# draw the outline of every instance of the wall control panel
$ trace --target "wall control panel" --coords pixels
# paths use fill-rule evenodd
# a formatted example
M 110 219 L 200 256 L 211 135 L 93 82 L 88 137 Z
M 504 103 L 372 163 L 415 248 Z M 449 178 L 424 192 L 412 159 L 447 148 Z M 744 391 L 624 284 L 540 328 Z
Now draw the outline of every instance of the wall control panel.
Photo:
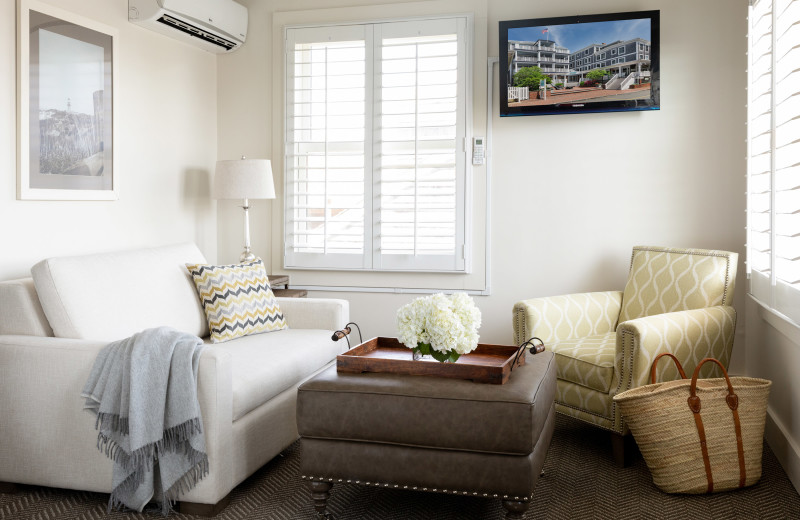
M 472 150 L 472 165 L 481 165 L 484 163 L 485 155 L 485 141 L 484 137 L 473 137 Z

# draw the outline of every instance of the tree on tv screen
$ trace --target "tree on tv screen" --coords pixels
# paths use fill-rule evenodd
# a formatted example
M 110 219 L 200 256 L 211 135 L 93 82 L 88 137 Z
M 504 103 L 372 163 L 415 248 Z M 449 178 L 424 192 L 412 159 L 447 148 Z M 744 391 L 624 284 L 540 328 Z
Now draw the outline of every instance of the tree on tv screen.
M 540 81 L 544 79 L 548 85 L 552 82 L 551 78 L 542 73 L 540 68 L 536 66 L 532 66 L 528 67 L 524 67 L 514 74 L 513 79 L 513 86 L 518 87 L 528 87 L 532 90 L 539 90 Z
M 586 74 L 586 77 L 598 81 L 602 81 L 604 77 L 610 75 L 610 71 L 603 69 L 594 69 Z

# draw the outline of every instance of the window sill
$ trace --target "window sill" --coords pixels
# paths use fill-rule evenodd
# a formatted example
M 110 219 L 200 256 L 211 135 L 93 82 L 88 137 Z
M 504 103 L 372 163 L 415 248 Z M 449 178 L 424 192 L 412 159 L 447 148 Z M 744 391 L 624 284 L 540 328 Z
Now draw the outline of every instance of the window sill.
M 796 344 L 800 344 L 800 326 L 784 315 L 771 308 L 750 294 L 746 295 L 758 306 L 758 315 L 761 319 L 781 333 Z
M 432 294 L 442 292 L 450 293 L 455 292 L 463 292 L 469 295 L 478 296 L 489 296 L 491 293 L 490 287 L 480 290 L 461 289 L 412 288 L 372 287 L 344 286 L 327 286 L 297 285 L 293 284 L 291 288 L 312 291 L 345 292 L 368 293 L 382 293 L 405 294 Z

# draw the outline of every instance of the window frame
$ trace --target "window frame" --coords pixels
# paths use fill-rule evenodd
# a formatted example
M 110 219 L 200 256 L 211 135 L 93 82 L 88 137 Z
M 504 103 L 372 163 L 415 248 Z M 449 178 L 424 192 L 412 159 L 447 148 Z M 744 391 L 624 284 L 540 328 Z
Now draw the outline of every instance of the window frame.
M 473 196 L 473 168 L 469 156 L 470 144 L 473 134 L 473 92 L 474 26 L 472 13 L 449 13 L 386 19 L 372 18 L 350 22 L 306 23 L 283 25 L 283 77 L 279 79 L 284 88 L 282 107 L 283 149 L 283 207 L 281 213 L 283 245 L 280 255 L 283 260 L 283 268 L 289 270 L 346 271 L 385 273 L 435 273 L 470 274 L 472 270 L 472 237 L 474 229 Z M 463 68 L 458 85 L 459 96 L 463 95 L 463 110 L 456 111 L 458 122 L 455 143 L 456 165 L 456 183 L 462 187 L 455 192 L 458 199 L 456 215 L 456 242 L 453 256 L 445 255 L 446 259 L 453 259 L 453 268 L 431 257 L 432 262 L 418 261 L 422 265 L 417 267 L 405 261 L 386 262 L 385 258 L 393 255 L 380 255 L 380 237 L 373 231 L 379 219 L 380 203 L 375 201 L 374 191 L 380 186 L 378 161 L 374 160 L 380 143 L 376 120 L 380 117 L 376 92 L 380 88 L 373 84 L 380 75 L 376 72 L 380 60 L 372 53 L 380 44 L 377 38 L 370 44 L 372 29 L 382 24 L 401 23 L 416 23 L 437 20 L 464 20 L 458 35 L 458 62 Z M 373 198 L 371 215 L 365 206 L 364 228 L 364 252 L 358 257 L 364 261 L 359 265 L 347 262 L 331 262 L 323 255 L 306 262 L 290 262 L 287 257 L 290 203 L 291 166 L 288 160 L 288 145 L 289 69 L 290 65 L 288 35 L 291 29 L 367 26 L 370 34 L 365 43 L 367 50 L 366 60 L 373 60 L 367 67 L 365 142 L 365 160 L 373 162 L 372 166 L 365 166 L 365 198 Z
M 788 247 L 779 248 L 780 236 L 791 238 L 800 232 L 800 225 L 792 226 L 790 234 L 781 234 L 783 226 L 778 225 L 779 215 L 788 215 L 785 206 L 777 203 L 779 196 L 796 190 L 784 186 L 785 171 L 791 168 L 800 168 L 797 164 L 781 165 L 776 158 L 778 154 L 782 155 L 792 142 L 779 143 L 778 133 L 781 126 L 794 120 L 795 116 L 779 123 L 786 115 L 795 113 L 791 107 L 778 110 L 778 105 L 797 94 L 786 95 L 782 87 L 793 82 L 788 79 L 795 67 L 791 64 L 779 64 L 785 56 L 778 56 L 780 44 L 779 37 L 786 37 L 778 23 L 778 18 L 788 13 L 786 6 L 781 10 L 777 0 L 759 0 L 769 4 L 770 11 L 756 19 L 755 6 L 760 2 L 751 2 L 748 15 L 748 47 L 747 178 L 747 223 L 746 246 L 747 253 L 746 272 L 748 282 L 747 293 L 763 306 L 775 312 L 794 324 L 800 324 L 800 291 L 795 282 L 785 280 L 782 267 L 778 265 L 781 261 L 799 262 L 797 258 L 786 257 Z M 769 85 L 761 80 L 765 73 L 757 74 L 755 64 L 769 54 Z M 767 195 L 769 209 L 760 211 L 753 203 L 754 195 Z M 770 31 L 758 34 L 752 32 L 765 16 L 770 16 Z M 768 228 L 760 229 L 754 222 L 754 214 L 765 214 L 769 223 Z M 768 132 L 756 130 L 757 120 L 765 115 L 769 116 Z M 757 45 L 767 37 L 769 51 L 758 55 L 754 47 L 754 38 Z M 758 152 L 763 146 L 764 137 L 769 137 L 766 149 L 770 156 L 767 161 L 755 159 L 767 152 Z M 766 93 L 770 93 L 768 107 L 756 108 Z M 796 17 L 785 23 L 793 28 L 800 19 L 800 13 L 793 12 Z M 757 175 L 768 175 L 767 182 L 753 180 Z M 776 101 L 779 92 L 784 97 L 780 102 Z M 764 249 L 764 238 L 757 235 L 764 235 L 768 243 Z M 762 140 L 754 150 L 755 140 Z M 789 74 L 781 76 L 788 68 Z

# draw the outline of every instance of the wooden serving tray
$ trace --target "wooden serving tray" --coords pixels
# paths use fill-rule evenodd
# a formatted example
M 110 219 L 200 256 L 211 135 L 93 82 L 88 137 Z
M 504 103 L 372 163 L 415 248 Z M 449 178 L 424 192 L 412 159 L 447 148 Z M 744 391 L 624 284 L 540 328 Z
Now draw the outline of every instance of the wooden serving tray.
M 441 363 L 429 355 L 420 360 L 413 360 L 412 351 L 395 338 L 376 337 L 352 348 L 343 354 L 337 356 L 337 371 L 348 373 L 375 372 L 411 375 L 420 375 L 469 380 L 480 383 L 497 384 L 505 384 L 511 373 L 511 366 L 518 349 L 516 346 L 480 344 L 471 353 L 462 355 L 455 363 Z M 524 365 L 526 356 L 522 354 L 517 361 L 517 366 Z

